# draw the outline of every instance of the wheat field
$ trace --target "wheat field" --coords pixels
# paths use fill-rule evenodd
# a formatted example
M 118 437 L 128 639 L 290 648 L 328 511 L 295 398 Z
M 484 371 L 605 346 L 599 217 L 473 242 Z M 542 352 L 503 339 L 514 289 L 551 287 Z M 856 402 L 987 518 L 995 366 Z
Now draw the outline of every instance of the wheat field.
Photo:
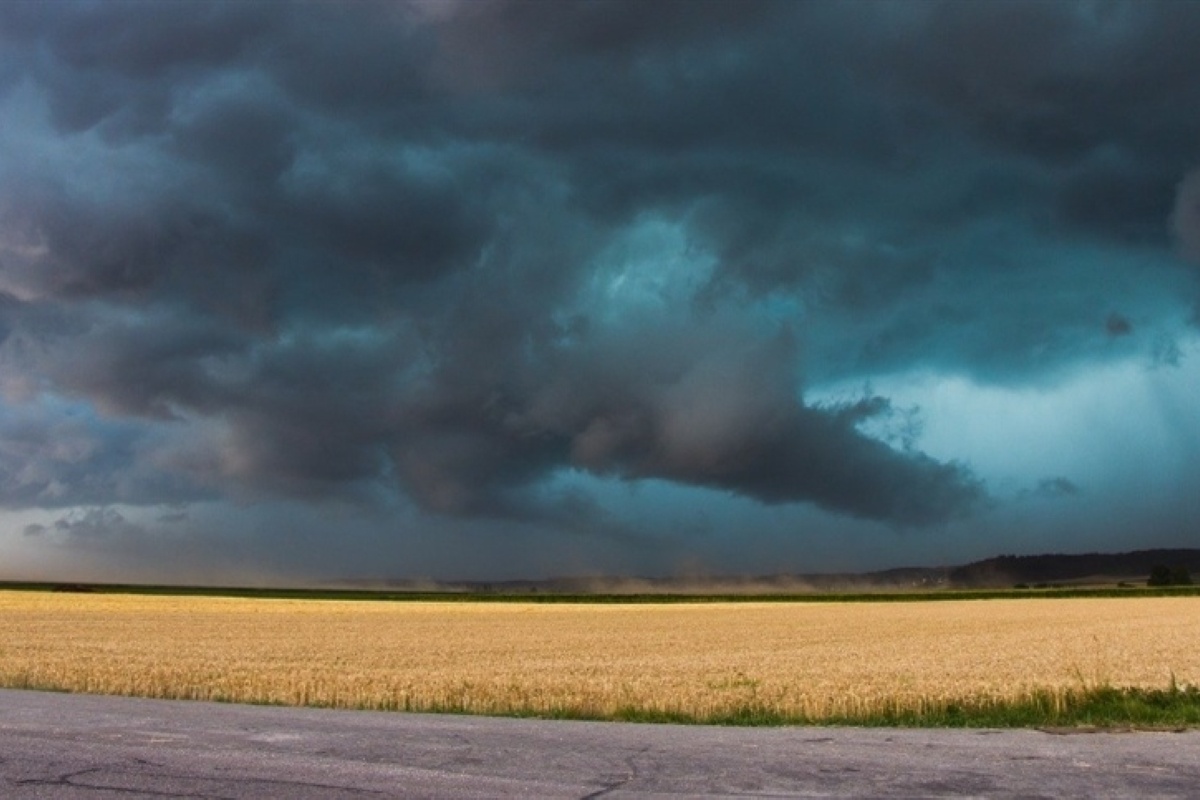
M 700 721 L 747 709 L 812 720 L 898 709 L 923 710 L 948 703 L 1004 701 L 1101 685 L 1162 688 L 1173 680 L 1184 686 L 1200 683 L 1200 597 L 1032 599 L 886 603 L 732 603 L 619 605 L 439 602 L 373 602 L 0 592 L 0 686 L 157 697 L 360 708 L 611 717 L 624 711 L 679 713 Z

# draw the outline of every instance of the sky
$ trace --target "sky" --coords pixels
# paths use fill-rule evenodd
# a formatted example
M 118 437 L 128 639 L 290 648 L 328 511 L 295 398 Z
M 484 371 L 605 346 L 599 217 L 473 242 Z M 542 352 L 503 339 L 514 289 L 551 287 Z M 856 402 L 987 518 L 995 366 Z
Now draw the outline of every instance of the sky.
M 8 2 L 0 3 L 0 577 L 57 580 L 315 582 L 348 579 L 501 579 L 577 575 L 760 575 L 961 563 L 997 554 L 1200 547 L 1200 2 L 1081 2 L 460 0 L 325 2 Z

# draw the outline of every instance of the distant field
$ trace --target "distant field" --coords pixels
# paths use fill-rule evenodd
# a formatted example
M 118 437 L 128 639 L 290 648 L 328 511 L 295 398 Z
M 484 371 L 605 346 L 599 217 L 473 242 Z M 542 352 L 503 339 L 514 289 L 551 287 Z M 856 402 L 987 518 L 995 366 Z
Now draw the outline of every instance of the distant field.
M 576 604 L 432 602 L 410 603 L 0 592 L 0 686 L 161 697 L 360 708 L 581 717 L 756 722 L 903 719 L 914 721 L 950 712 L 1032 704 L 1050 716 L 1084 692 L 1107 687 L 1159 690 L 1200 684 L 1200 597 L 949 600 L 933 603 L 808 603 Z

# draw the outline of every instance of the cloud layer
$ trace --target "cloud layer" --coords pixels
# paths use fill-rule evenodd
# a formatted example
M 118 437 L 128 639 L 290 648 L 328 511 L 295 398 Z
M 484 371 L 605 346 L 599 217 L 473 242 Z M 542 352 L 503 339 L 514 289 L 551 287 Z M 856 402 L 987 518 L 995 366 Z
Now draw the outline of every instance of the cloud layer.
M 1193 261 L 1200 264 L 1200 169 L 1189 174 L 1180 184 L 1172 217 L 1173 228 L 1184 254 Z
M 910 370 L 938 370 L 1005 385 L 1036 384 L 1080 365 L 1164 346 L 1179 334 L 1179 309 L 1195 301 L 1196 275 L 1177 255 L 1200 261 L 1200 81 L 1200 7 L 1181 3 L 910 3 L 875 6 L 781 2 L 364 2 L 348 4 L 102 2 L 0 4 L 0 503 L 9 508 L 291 498 L 369 503 L 391 496 L 432 514 L 483 520 L 597 520 L 604 509 L 551 489 L 563 474 L 701 487 L 767 504 L 799 503 L 900 527 L 946 523 L 981 509 L 988 493 L 970 468 L 879 437 L 899 412 L 870 390 L 835 402 L 813 401 L 811 387 Z

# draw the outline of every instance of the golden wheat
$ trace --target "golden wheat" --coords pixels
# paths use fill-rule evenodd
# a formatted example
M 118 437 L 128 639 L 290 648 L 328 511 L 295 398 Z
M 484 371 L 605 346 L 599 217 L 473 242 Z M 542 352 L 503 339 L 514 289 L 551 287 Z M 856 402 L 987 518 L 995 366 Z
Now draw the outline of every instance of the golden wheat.
M 947 601 L 932 603 L 711 603 L 691 605 L 575 605 L 364 602 L 56 594 L 0 592 L 0 685 L 144 696 L 362 708 L 591 715 L 609 715 L 625 710 L 684 714 L 703 719 L 753 708 L 776 714 L 810 718 L 935 707 L 946 702 L 1008 700 L 1099 685 L 1161 687 L 1173 678 L 1184 685 L 1200 682 L 1200 598 Z

